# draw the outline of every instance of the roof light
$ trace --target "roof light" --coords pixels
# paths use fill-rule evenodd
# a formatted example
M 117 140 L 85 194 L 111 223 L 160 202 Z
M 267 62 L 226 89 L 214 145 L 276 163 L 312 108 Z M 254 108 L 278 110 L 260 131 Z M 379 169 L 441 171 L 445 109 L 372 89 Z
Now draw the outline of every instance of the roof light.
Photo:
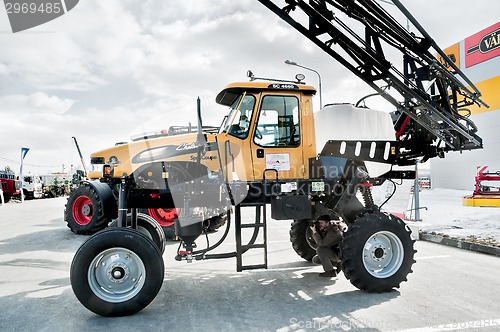
M 304 74 L 298 73 L 295 77 L 296 79 L 299 83 L 305 79 L 305 75 Z

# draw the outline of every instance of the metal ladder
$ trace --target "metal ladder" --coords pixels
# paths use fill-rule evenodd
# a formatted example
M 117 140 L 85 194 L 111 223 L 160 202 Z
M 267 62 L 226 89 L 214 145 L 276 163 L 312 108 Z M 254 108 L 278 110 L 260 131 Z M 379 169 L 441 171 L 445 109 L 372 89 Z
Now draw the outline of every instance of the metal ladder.
M 244 270 L 261 269 L 268 269 L 267 231 L 267 212 L 266 207 L 268 192 L 268 182 L 265 175 L 270 172 L 275 173 L 274 183 L 278 183 L 278 171 L 274 169 L 265 169 L 263 173 L 263 178 L 262 182 L 263 188 L 263 193 L 260 201 L 248 202 L 244 202 L 240 203 L 235 206 L 235 228 L 236 246 L 237 268 L 237 272 L 240 272 Z M 264 264 L 247 265 L 243 265 L 243 254 L 251 249 L 264 249 Z M 255 207 L 255 222 L 251 224 L 242 224 L 241 219 L 241 207 Z M 248 244 L 242 246 L 242 228 L 253 228 L 254 232 Z M 263 231 L 263 243 L 255 243 L 262 227 Z
M 267 222 L 265 196 L 263 202 L 241 203 L 235 206 L 235 230 L 236 244 L 237 272 L 240 272 L 244 270 L 263 269 L 268 269 L 267 234 Z M 251 249 L 264 249 L 264 264 L 243 265 L 243 254 Z M 241 207 L 255 207 L 255 222 L 250 224 L 243 224 L 241 220 Z M 247 228 L 253 228 L 254 232 L 252 238 L 246 245 L 242 245 L 242 230 Z M 263 243 L 254 243 L 260 233 L 260 229 L 263 229 Z

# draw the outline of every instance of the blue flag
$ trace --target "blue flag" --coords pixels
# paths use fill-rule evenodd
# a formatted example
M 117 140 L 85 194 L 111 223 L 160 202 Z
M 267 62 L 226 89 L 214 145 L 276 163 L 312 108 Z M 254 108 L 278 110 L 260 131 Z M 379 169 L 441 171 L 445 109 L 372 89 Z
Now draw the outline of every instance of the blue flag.
M 21 157 L 23 161 L 25 157 L 29 150 L 29 148 L 24 148 L 24 146 L 21 150 Z
M 26 148 L 22 147 L 21 150 L 21 157 L 20 174 L 24 173 L 23 172 L 23 164 L 22 162 L 24 159 L 29 150 L 29 148 Z

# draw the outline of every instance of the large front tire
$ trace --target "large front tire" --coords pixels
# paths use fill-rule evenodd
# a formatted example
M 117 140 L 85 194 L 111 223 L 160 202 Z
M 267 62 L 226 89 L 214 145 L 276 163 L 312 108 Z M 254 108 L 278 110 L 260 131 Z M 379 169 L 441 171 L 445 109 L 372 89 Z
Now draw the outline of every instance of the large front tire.
M 97 191 L 92 187 L 87 185 L 83 185 L 71 192 L 68 198 L 65 211 L 65 219 L 71 231 L 77 234 L 82 234 L 86 235 L 93 234 L 105 228 L 111 220 L 111 219 L 104 215 L 102 204 Z
M 312 261 L 312 259 L 316 254 L 316 246 L 312 237 L 312 232 L 309 227 L 309 220 L 296 220 L 291 224 L 290 235 L 290 239 L 293 248 L 298 255 L 304 259 L 308 261 Z
M 411 232 L 401 219 L 394 216 L 378 212 L 367 214 L 357 219 L 354 223 L 349 225 L 348 231 L 344 235 L 341 247 L 342 259 L 342 269 L 346 277 L 356 288 L 370 292 L 383 292 L 398 288 L 401 282 L 406 281 L 407 275 L 412 272 L 411 268 L 414 262 L 415 251 L 413 247 L 414 241 L 411 237 Z
M 70 279 L 72 288 L 77 298 L 86 308 L 95 313 L 104 316 L 123 316 L 133 314 L 145 308 L 157 295 L 162 285 L 164 274 L 164 265 L 161 253 L 155 244 L 146 236 L 135 230 L 124 228 L 114 228 L 105 230 L 91 237 L 83 243 L 76 253 L 71 266 Z

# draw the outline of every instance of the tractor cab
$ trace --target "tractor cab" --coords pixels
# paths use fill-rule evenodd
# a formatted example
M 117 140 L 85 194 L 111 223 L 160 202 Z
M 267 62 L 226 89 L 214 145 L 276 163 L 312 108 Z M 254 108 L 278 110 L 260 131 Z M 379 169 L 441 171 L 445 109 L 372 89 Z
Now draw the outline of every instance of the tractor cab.
M 253 81 L 247 82 L 239 82 L 230 84 L 217 95 L 216 102 L 229 108 L 217 135 L 220 150 L 234 156 L 233 179 L 246 181 L 263 180 L 265 172 L 273 171 L 281 179 L 302 179 L 307 177 L 308 172 L 305 165 L 307 160 L 316 154 L 315 145 L 314 122 L 312 104 L 312 97 L 316 91 L 314 87 L 306 85 L 300 82 L 264 81 Z

